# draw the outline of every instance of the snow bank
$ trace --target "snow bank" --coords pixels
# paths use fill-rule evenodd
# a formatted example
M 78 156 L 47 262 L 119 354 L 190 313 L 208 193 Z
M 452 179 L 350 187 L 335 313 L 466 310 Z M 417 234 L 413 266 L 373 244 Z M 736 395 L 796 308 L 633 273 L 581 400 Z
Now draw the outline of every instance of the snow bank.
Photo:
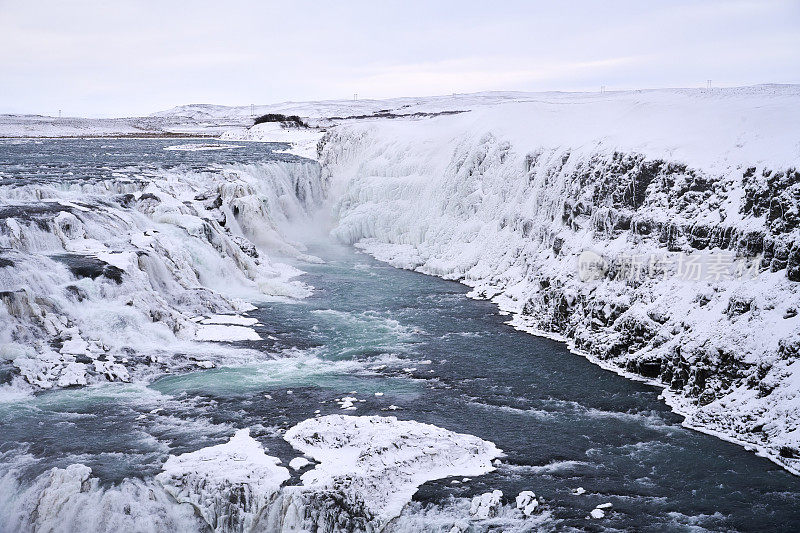
M 343 495 L 346 506 L 379 525 L 385 524 L 398 515 L 421 485 L 427 481 L 453 476 L 476 476 L 495 470 L 490 461 L 503 453 L 494 444 L 470 435 L 459 434 L 434 426 L 413 421 L 399 421 L 395 417 L 330 415 L 304 421 L 287 431 L 284 438 L 296 448 L 319 463 L 316 467 L 302 475 L 303 487 L 316 492 L 334 490 Z
M 800 354 L 800 232 L 800 171 L 800 89 L 796 86 L 763 86 L 747 88 L 707 90 L 669 90 L 595 94 L 546 94 L 471 108 L 472 112 L 420 120 L 372 120 L 339 125 L 327 135 L 321 157 L 325 179 L 330 179 L 338 224 L 333 233 L 343 242 L 354 243 L 393 265 L 464 282 L 473 287 L 472 296 L 491 298 L 514 315 L 515 327 L 560 338 L 605 367 L 668 385 L 667 400 L 695 427 L 754 445 L 789 469 L 800 469 L 800 372 L 793 363 Z M 587 251 L 602 259 L 599 279 L 580 279 L 577 260 Z M 732 263 L 724 276 L 713 277 L 712 263 L 725 258 Z M 688 275 L 686 263 L 704 264 L 699 280 Z M 632 271 L 634 259 L 649 267 L 655 257 L 657 269 Z M 747 266 L 739 276 L 732 273 L 735 265 Z

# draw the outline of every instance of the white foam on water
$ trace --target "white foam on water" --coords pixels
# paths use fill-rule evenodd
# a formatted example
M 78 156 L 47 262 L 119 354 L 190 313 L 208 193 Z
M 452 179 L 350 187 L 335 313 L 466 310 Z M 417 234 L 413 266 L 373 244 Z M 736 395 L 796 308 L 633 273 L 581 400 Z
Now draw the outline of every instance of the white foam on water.
M 192 144 L 172 145 L 174 146 L 165 147 L 164 150 L 171 151 L 204 151 L 222 150 L 240 148 L 244 147 L 240 145 L 217 143 L 190 143 Z

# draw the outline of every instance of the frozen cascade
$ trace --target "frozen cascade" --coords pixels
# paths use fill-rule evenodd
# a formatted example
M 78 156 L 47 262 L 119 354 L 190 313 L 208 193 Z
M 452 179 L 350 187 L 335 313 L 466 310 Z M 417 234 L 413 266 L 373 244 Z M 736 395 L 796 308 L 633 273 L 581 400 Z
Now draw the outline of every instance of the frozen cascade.
M 210 340 L 209 329 L 223 330 L 221 339 L 258 338 L 251 329 L 238 326 L 202 326 L 191 320 L 194 316 L 248 311 L 251 302 L 276 297 L 303 298 L 310 289 L 292 278 L 301 272 L 270 257 L 278 255 L 316 261 L 304 252 L 304 246 L 289 238 L 291 223 L 306 219 L 317 210 L 326 193 L 316 162 L 275 162 L 224 165 L 204 171 L 177 168 L 154 171 L 149 169 L 103 180 L 72 181 L 63 184 L 45 182 L 0 185 L 0 323 L 0 356 L 11 362 L 19 374 L 14 386 L 44 388 L 82 385 L 100 380 L 125 381 L 157 372 L 162 368 L 193 367 L 192 356 L 175 359 L 175 352 L 196 353 L 195 339 Z M 260 354 L 207 345 L 204 349 L 220 358 L 257 358 Z
M 256 517 L 290 476 L 286 467 L 278 466 L 279 460 L 265 454 L 260 444 L 250 436 L 248 428 L 239 431 L 226 443 L 168 459 L 157 479 L 179 503 L 188 503 L 197 508 L 205 521 L 217 532 L 241 532 L 250 530 Z
M 0 477 L 0 488 L 7 497 L 0 501 L 0 531 L 17 532 L 31 531 L 77 533 L 86 532 L 86 524 L 92 524 L 93 530 L 98 532 L 137 531 L 152 533 L 171 531 L 186 533 L 203 531 L 203 523 L 189 506 L 179 506 L 156 482 L 128 479 L 113 487 L 101 486 L 97 478 L 91 475 L 91 469 L 81 464 L 74 464 L 64 468 L 55 468 L 41 475 L 32 483 L 22 483 L 12 470 Z

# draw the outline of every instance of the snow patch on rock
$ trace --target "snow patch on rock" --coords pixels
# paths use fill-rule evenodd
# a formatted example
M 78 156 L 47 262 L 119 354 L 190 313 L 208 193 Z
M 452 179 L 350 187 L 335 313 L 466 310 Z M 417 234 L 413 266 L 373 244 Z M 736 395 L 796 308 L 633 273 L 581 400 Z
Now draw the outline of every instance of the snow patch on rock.
M 497 516 L 498 512 L 500 508 L 503 494 L 501 490 L 495 490 L 473 497 L 470 509 L 470 515 L 477 520 L 483 520 Z

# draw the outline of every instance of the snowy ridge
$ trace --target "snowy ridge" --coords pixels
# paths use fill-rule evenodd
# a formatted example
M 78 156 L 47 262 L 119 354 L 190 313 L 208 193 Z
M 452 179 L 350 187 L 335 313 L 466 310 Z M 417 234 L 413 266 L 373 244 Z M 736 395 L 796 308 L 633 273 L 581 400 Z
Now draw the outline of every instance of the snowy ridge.
M 317 164 L 312 162 L 227 165 L 205 171 L 178 169 L 141 172 L 135 169 L 104 180 L 77 180 L 61 184 L 42 182 L 0 185 L 0 323 L 0 353 L 19 373 L 10 389 L 63 387 L 107 380 L 124 381 L 170 369 L 214 366 L 207 354 L 222 361 L 259 357 L 258 353 L 206 345 L 201 361 L 190 355 L 175 359 L 174 353 L 198 353 L 195 340 L 254 340 L 260 338 L 248 325 L 200 324 L 193 318 L 204 315 L 241 313 L 253 308 L 249 302 L 279 297 L 301 298 L 309 294 L 309 288 L 292 279 L 300 271 L 270 259 L 268 253 L 315 261 L 303 252 L 304 247 L 286 236 L 290 222 L 306 219 L 325 195 Z
M 800 92 L 795 86 L 763 87 L 710 91 L 655 91 L 601 95 L 557 95 L 534 102 L 515 102 L 423 121 L 399 120 L 340 125 L 327 136 L 321 159 L 325 174 L 330 177 L 338 223 L 333 235 L 393 264 L 473 285 L 472 295 L 494 299 L 503 309 L 515 313 L 514 326 L 570 340 L 574 347 L 611 368 L 636 374 L 670 386 L 672 406 L 688 416 L 687 424 L 754 445 L 794 472 L 800 465 L 800 373 L 793 364 L 800 353 L 800 240 L 797 193 L 800 186 Z M 733 259 L 758 260 L 755 278 L 685 280 L 672 270 L 635 280 L 617 277 L 622 256 L 672 254 L 699 257 L 713 253 L 730 253 Z M 577 257 L 587 249 L 603 257 L 610 266 L 598 280 L 580 281 Z

